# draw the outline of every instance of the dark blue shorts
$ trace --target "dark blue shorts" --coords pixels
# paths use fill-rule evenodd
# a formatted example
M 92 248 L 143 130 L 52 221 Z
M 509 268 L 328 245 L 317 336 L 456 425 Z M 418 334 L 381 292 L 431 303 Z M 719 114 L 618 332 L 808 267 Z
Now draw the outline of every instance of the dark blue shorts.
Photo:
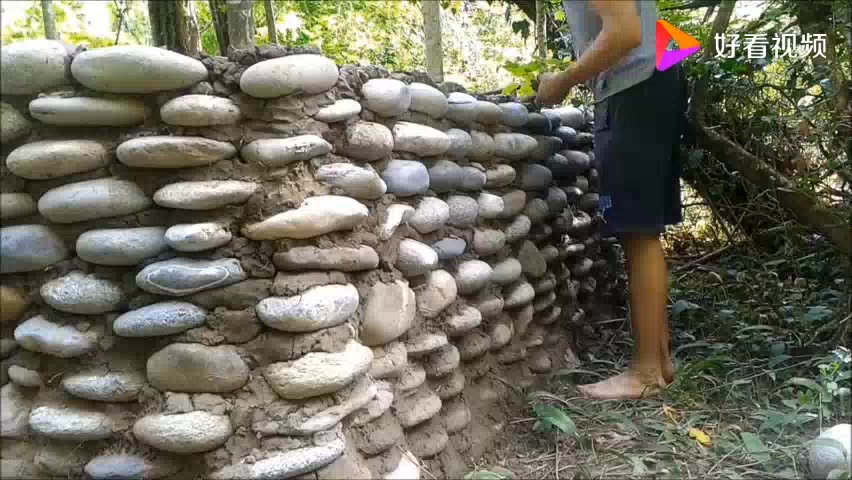
M 594 125 L 595 145 L 594 150 L 599 176 L 600 210 L 605 221 L 603 228 L 605 234 L 636 233 L 661 234 L 666 226 L 679 223 L 682 219 L 679 142 L 684 122 L 686 95 L 681 68 L 677 66 L 662 72 L 655 70 L 651 77 L 596 104 Z

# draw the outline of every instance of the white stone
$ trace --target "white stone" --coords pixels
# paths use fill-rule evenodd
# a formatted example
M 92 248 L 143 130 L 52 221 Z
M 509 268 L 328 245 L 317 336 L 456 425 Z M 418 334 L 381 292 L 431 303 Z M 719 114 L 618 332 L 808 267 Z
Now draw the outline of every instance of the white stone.
M 218 125 L 225 125 L 237 123 L 241 118 L 241 114 L 239 106 L 228 98 L 206 95 L 191 94 L 177 97 L 165 103 L 160 110 L 160 115 L 163 122 L 171 125 L 195 127 Z
M 438 259 L 437 252 L 427 245 L 412 239 L 407 238 L 400 241 L 398 251 L 398 257 L 395 266 L 407 277 L 415 276 L 424 274 L 436 268 L 438 264 Z
M 26 436 L 28 432 L 29 417 L 32 405 L 32 399 L 31 395 L 27 395 L 24 390 L 12 383 L 9 383 L 0 388 L 0 437 L 5 438 L 21 438 Z
M 397 122 L 393 127 L 392 131 L 394 139 L 394 150 L 404 152 L 415 153 L 421 156 L 435 156 L 444 154 L 450 148 L 450 141 L 446 134 L 438 130 L 428 126 L 407 122 Z
M 124 337 L 150 337 L 176 334 L 204 325 L 208 314 L 204 309 L 188 302 L 166 301 L 149 305 L 124 313 L 113 322 L 112 329 L 118 335 Z
M 486 125 L 494 125 L 501 122 L 503 115 L 503 110 L 497 105 L 493 103 L 485 101 L 477 101 L 476 106 L 477 115 L 475 120 L 479 123 Z
M 259 98 L 273 98 L 296 93 L 309 94 L 315 94 L 324 92 L 332 88 L 336 84 L 338 77 L 338 69 L 333 61 L 320 55 L 310 54 L 298 54 L 267 60 L 255 64 L 245 70 L 240 79 L 240 89 L 248 95 Z
M 230 242 L 232 238 L 231 232 L 224 225 L 214 222 L 204 222 L 206 223 L 186 224 L 179 224 L 169 227 L 165 234 L 166 243 L 172 248 L 179 251 L 192 252 L 202 251 L 217 248 Z
M 44 225 L 16 225 L 0 228 L 0 273 L 15 273 L 41 270 L 68 257 L 68 250 L 62 241 L 54 232 Z
M 471 130 L 470 135 L 472 143 L 467 156 L 474 160 L 491 161 L 495 153 L 495 142 L 492 136 L 484 132 L 473 130 Z
M 31 195 L 26 193 L 0 193 L 0 220 L 7 220 L 31 215 L 37 212 L 37 206 Z
M 379 225 L 379 239 L 383 241 L 389 240 L 393 235 L 396 230 L 402 223 L 406 223 L 415 214 L 415 209 L 409 205 L 401 204 L 392 204 L 386 208 L 380 219 Z
M 497 133 L 494 137 L 495 148 L 494 153 L 496 156 L 515 161 L 524 159 L 530 155 L 538 146 L 538 142 L 531 136 L 518 133 Z
M 473 147 L 473 141 L 471 135 L 467 132 L 463 130 L 455 128 L 450 128 L 446 133 L 450 141 L 450 146 L 446 153 L 451 156 L 458 158 L 462 158 L 466 156 Z
M 31 122 L 12 106 L 6 103 L 0 103 L 0 144 L 5 144 L 14 141 L 29 134 L 31 130 Z
M 114 46 L 84 51 L 76 56 L 71 65 L 71 71 L 76 80 L 85 86 L 93 90 L 114 93 L 148 93 L 185 88 L 203 80 L 208 77 L 207 69 L 199 60 L 162 48 L 143 46 Z
M 113 426 L 112 420 L 104 414 L 99 412 L 82 410 L 77 408 L 41 406 L 36 408 L 31 412 L 29 420 L 30 427 L 34 433 L 58 440 L 82 442 L 82 441 L 99 440 L 107 438 L 112 434 Z
M 0 52 L 0 92 L 4 95 L 30 95 L 61 86 L 67 83 L 66 71 L 67 49 L 61 42 L 53 40 L 27 40 L 4 45 Z
M 361 121 L 348 126 L 346 130 L 345 140 L 345 144 L 343 148 L 343 154 L 357 160 L 368 162 L 375 161 L 386 157 L 390 155 L 393 149 L 394 143 L 392 132 L 385 126 L 378 123 Z
M 362 167 L 347 163 L 333 163 L 324 165 L 317 170 L 315 178 L 321 182 L 342 189 L 349 196 L 360 199 L 375 200 L 382 196 L 387 190 L 386 184 L 375 170 L 369 165 Z
M 436 118 L 441 118 L 446 112 L 448 108 L 448 101 L 446 96 L 438 89 L 422 83 L 410 83 L 409 89 L 411 100 L 409 110 L 425 113 L 431 117 Z
M 256 140 L 243 147 L 240 152 L 243 159 L 259 163 L 268 167 L 282 167 L 294 162 L 308 160 L 315 157 L 328 154 L 332 151 L 332 146 L 324 139 L 315 135 L 301 135 L 295 137 L 262 139 Z
M 358 309 L 360 302 L 360 298 L 357 288 L 351 284 L 344 285 L 324 285 L 311 288 L 299 295 L 287 297 L 269 297 L 262 300 L 256 307 L 258 318 L 266 325 L 277 330 L 295 333 L 311 332 L 336 326 L 346 322 Z
M 136 401 L 140 392 L 146 384 L 144 376 L 136 372 L 86 372 L 73 374 L 63 377 L 61 384 L 64 390 L 74 396 L 88 400 L 106 402 L 129 402 Z
M 145 104 L 141 100 L 129 98 L 66 97 L 58 96 L 44 96 L 32 100 L 29 105 L 29 110 L 32 117 L 48 125 L 75 127 L 98 126 L 125 127 L 139 125 L 145 120 L 146 114 Z
M 448 108 L 445 117 L 457 123 L 464 125 L 468 125 L 476 121 L 477 115 L 477 100 L 470 95 L 459 92 L 451 92 L 448 98 Z
M 332 105 L 321 108 L 314 117 L 316 120 L 328 123 L 342 122 L 359 115 L 362 109 L 361 105 L 358 101 L 351 99 L 339 99 Z
M 331 195 L 306 198 L 298 208 L 279 213 L 260 222 L 245 226 L 242 231 L 243 235 L 254 240 L 270 240 L 283 238 L 302 239 L 310 238 L 341 230 L 350 230 L 367 218 L 369 213 L 367 207 L 356 200 L 348 197 Z
M 371 349 L 351 339 L 346 345 L 343 351 L 335 353 L 310 352 L 294 361 L 271 364 L 263 369 L 263 374 L 268 383 L 278 395 L 285 399 L 296 400 L 334 393 L 350 384 L 356 379 L 367 372 L 373 359 L 373 353 Z
M 365 104 L 366 108 L 383 117 L 391 117 L 398 116 L 407 111 L 411 103 L 411 97 L 408 85 L 398 80 L 382 78 L 368 80 L 361 89 L 361 93 L 365 99 Z
M 430 233 L 442 228 L 450 216 L 450 207 L 442 200 L 436 197 L 423 197 L 419 203 L 415 211 L 414 215 L 409 218 L 408 223 L 418 231 L 423 234 Z
M 222 258 L 215 260 L 211 260 L 180 258 L 173 258 L 168 260 L 152 263 L 138 272 L 135 278 L 138 287 L 150 293 L 172 296 L 185 296 L 207 289 L 227 286 L 244 280 L 247 276 L 236 258 Z
M 42 180 L 66 176 L 90 171 L 107 166 L 111 160 L 111 156 L 106 146 L 99 142 L 90 140 L 45 140 L 25 144 L 10 152 L 6 160 L 6 166 L 14 174 L 20 177 L 31 180 Z
M 161 207 L 191 210 L 211 210 L 231 205 L 244 203 L 260 188 L 256 183 L 232 180 L 213 180 L 211 181 L 177 182 L 165 186 L 156 191 L 153 198 L 154 202 Z
M 500 217 L 504 209 L 504 203 L 502 197 L 485 192 L 484 192 L 479 195 L 477 201 L 479 208 L 478 213 L 479 217 L 486 219 L 496 219 Z
M 233 433 L 233 429 L 228 416 L 216 415 L 203 411 L 194 411 L 187 413 L 167 415 L 160 414 L 148 415 L 138 420 L 133 427 L 133 434 L 140 442 L 163 451 L 186 454 L 206 452 L 222 446 Z
M 451 274 L 444 270 L 435 270 L 430 272 L 423 287 L 416 294 L 417 311 L 425 318 L 432 318 L 436 317 L 456 300 L 458 291 L 455 280 Z
M 382 478 L 385 480 L 420 480 L 420 465 L 418 459 L 409 451 L 407 450 L 402 453 L 400 460 L 395 469 L 388 473 Z
M 111 178 L 106 178 L 67 184 L 47 191 L 38 201 L 39 212 L 49 221 L 57 223 L 72 223 L 103 218 L 116 217 L 136 213 L 151 206 L 151 199 L 133 182 Z
M 199 137 L 163 136 L 150 136 L 131 139 L 120 144 L 116 150 L 117 159 L 129 167 L 150 168 L 162 168 L 167 169 L 186 168 L 210 165 L 219 161 L 231 158 L 236 154 L 236 148 L 230 143 Z

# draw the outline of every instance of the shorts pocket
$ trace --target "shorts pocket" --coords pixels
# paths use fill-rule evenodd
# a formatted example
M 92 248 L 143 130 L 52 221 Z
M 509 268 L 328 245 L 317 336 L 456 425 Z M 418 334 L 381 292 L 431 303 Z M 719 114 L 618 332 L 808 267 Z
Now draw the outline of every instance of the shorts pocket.
M 600 132 L 610 130 L 610 99 L 608 98 L 595 104 L 594 109 L 594 132 Z

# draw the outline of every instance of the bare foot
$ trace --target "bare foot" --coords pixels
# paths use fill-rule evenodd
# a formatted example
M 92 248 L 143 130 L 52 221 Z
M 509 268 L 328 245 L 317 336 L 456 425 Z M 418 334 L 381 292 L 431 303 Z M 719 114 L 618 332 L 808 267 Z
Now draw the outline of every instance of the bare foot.
M 675 369 L 673 364 L 671 360 L 665 361 L 664 359 L 662 366 L 662 371 L 661 369 L 662 377 L 666 384 L 670 384 L 674 381 L 675 375 Z
M 603 381 L 592 384 L 578 386 L 579 391 L 588 398 L 605 400 L 606 399 L 620 399 L 624 400 L 633 399 L 639 399 L 657 393 L 665 384 L 661 372 L 656 372 L 644 374 L 640 374 L 633 370 L 629 370 L 625 372 Z

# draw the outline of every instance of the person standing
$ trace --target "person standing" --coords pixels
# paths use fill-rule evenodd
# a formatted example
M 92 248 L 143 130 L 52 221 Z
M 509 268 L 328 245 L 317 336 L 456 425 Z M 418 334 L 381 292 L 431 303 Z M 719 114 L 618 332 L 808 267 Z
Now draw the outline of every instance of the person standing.
M 654 393 L 673 380 L 675 372 L 670 353 L 670 337 L 667 323 L 668 273 L 660 237 L 666 226 L 679 223 L 682 219 L 680 192 L 679 142 L 686 100 L 683 72 L 679 66 L 660 71 L 656 70 L 656 2 L 652 0 L 562 0 L 578 60 L 561 73 L 541 75 L 535 102 L 542 106 L 560 104 L 575 85 L 586 84 L 594 94 L 594 150 L 599 172 L 600 211 L 604 221 L 604 235 L 617 235 L 625 252 L 628 280 L 630 316 L 635 346 L 631 365 L 625 372 L 598 383 L 577 386 L 581 393 L 592 399 L 635 399 Z

